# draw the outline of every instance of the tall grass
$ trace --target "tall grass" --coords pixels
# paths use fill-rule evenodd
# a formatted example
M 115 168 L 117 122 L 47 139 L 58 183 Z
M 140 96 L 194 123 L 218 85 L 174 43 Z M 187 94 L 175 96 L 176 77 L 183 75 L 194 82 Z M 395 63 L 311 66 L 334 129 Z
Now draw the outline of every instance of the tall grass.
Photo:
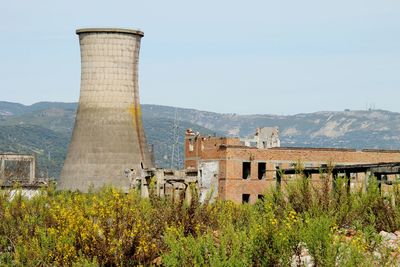
M 320 186 L 315 186 L 304 176 L 288 183 L 283 191 L 269 190 L 264 200 L 252 205 L 239 205 L 231 202 L 199 203 L 195 193 L 191 203 L 172 201 L 155 197 L 143 200 L 135 190 L 125 194 L 113 188 L 104 188 L 98 192 L 84 194 L 73 192 L 56 192 L 52 186 L 30 200 L 18 194 L 10 200 L 8 192 L 0 193 L 0 265 L 21 266 L 134 266 L 138 265 L 191 266 L 288 266 L 299 261 L 301 254 L 307 249 L 315 266 L 350 266 L 391 265 L 398 251 L 390 251 L 384 247 L 378 233 L 382 230 L 391 232 L 400 229 L 400 207 L 392 204 L 400 202 L 400 188 L 395 185 L 387 195 L 380 194 L 376 182 L 372 181 L 365 192 L 348 192 L 344 185 L 345 181 L 338 179 L 333 190 L 322 174 Z

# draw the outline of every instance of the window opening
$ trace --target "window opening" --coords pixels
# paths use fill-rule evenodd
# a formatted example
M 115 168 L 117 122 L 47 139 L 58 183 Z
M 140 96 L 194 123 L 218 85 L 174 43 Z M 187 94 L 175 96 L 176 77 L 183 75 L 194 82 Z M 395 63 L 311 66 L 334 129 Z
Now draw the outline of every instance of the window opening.
M 264 178 L 265 177 L 266 169 L 266 163 L 264 162 L 259 162 L 258 165 L 258 179 L 260 179 L 260 180 Z
M 242 194 L 242 203 L 244 204 L 245 203 L 249 203 L 250 199 L 250 194 Z
M 245 179 L 246 179 L 250 177 L 251 169 L 251 163 L 249 162 L 243 162 L 242 169 L 242 178 Z

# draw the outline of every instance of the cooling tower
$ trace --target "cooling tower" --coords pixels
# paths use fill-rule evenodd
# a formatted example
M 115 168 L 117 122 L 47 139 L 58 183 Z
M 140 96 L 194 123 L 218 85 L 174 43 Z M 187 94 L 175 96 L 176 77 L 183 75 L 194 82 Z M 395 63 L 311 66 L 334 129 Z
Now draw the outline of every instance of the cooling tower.
M 79 104 L 71 141 L 58 184 L 58 188 L 62 190 L 78 190 L 86 192 L 91 185 L 95 189 L 107 184 L 126 190 L 130 187 L 130 178 L 125 171 L 134 169 L 137 175 L 142 174 L 142 168 L 152 167 L 151 159 L 142 125 L 141 110 L 139 99 L 138 76 L 138 64 L 140 44 L 143 32 L 137 30 L 123 29 L 97 29 L 79 29 L 75 32 L 79 35 L 81 58 L 81 82 Z

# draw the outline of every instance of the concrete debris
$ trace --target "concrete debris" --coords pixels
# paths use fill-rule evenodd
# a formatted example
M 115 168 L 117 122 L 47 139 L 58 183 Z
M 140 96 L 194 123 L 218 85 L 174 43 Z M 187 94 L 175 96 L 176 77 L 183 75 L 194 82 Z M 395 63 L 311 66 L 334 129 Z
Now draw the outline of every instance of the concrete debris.
M 312 258 L 309 254 L 309 252 L 307 248 L 305 247 L 305 243 L 304 245 L 301 245 L 302 249 L 300 255 L 295 255 L 292 257 L 292 261 L 291 266 L 293 267 L 302 266 L 306 267 L 310 267 L 314 266 Z
M 382 237 L 383 245 L 387 248 L 393 251 L 396 250 L 398 250 L 400 245 L 400 236 L 399 236 L 394 233 L 390 233 L 383 231 L 382 231 L 378 234 Z
M 400 247 L 400 231 L 396 231 L 393 233 L 382 231 L 378 234 L 382 237 L 382 245 L 383 247 L 392 251 L 392 256 L 396 259 L 399 255 L 395 252 L 398 251 Z M 310 255 L 305 243 L 300 243 L 301 251 L 300 255 L 293 255 L 292 260 L 291 267 L 303 266 L 310 267 L 314 266 L 313 259 Z M 347 230 L 344 236 L 345 242 L 350 242 L 356 235 L 356 231 L 352 230 Z M 373 254 L 376 261 L 379 262 L 382 258 L 382 254 L 378 251 L 374 251 Z M 400 264 L 400 259 L 398 259 L 398 263 Z

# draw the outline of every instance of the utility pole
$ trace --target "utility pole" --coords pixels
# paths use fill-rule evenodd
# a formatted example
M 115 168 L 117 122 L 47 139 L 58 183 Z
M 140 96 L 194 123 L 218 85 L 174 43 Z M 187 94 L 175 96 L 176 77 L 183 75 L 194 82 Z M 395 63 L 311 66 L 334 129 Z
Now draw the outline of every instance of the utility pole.
M 171 163 L 170 167 L 171 169 L 180 167 L 179 166 L 180 161 L 179 144 L 179 128 L 178 115 L 178 111 L 176 107 L 175 110 L 174 120 L 173 131 L 173 140 L 171 158 Z M 176 158 L 176 163 L 175 161 Z

